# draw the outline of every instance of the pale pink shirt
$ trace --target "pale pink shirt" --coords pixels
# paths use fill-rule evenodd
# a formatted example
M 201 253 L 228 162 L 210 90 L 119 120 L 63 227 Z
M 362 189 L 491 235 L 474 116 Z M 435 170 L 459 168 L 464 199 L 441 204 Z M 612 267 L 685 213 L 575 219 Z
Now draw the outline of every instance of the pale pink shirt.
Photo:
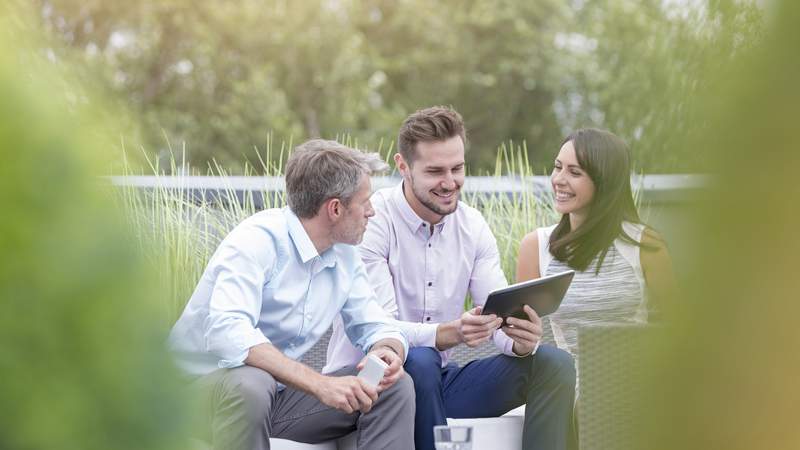
M 359 248 L 379 304 L 398 320 L 398 325 L 406 335 L 410 346 L 425 346 L 435 348 L 436 329 L 439 323 L 458 319 L 463 314 L 465 298 L 468 290 L 475 305 L 483 305 L 490 291 L 507 286 L 507 281 L 501 268 L 496 241 L 485 219 L 476 209 L 459 202 L 455 212 L 446 216 L 430 230 L 430 226 L 413 211 L 405 198 L 401 185 L 376 191 L 371 198 L 376 214 L 370 219 L 363 241 Z M 364 354 L 351 344 L 344 333 L 341 317 L 334 319 L 333 332 L 327 351 L 327 363 L 322 373 L 328 373 L 358 363 Z M 497 330 L 492 337 L 497 347 L 503 354 L 516 356 L 512 350 L 513 341 L 501 330 Z M 443 351 L 441 364 L 446 365 L 450 351 Z

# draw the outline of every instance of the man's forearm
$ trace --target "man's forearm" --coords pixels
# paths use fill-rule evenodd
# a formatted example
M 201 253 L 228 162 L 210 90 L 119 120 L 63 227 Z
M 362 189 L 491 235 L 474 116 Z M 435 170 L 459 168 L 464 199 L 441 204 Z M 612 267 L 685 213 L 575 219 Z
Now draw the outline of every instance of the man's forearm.
M 384 347 L 388 348 L 393 351 L 400 357 L 401 361 L 405 361 L 404 347 L 403 343 L 402 343 L 396 339 L 390 338 L 385 338 L 387 339 L 382 339 L 373 344 L 370 350 L 379 349 L 377 348 Z
M 460 331 L 460 320 L 457 319 L 453 321 L 440 323 L 437 328 L 436 333 L 436 349 L 443 351 L 454 347 L 463 342 L 463 337 Z
M 304 364 L 291 359 L 287 357 L 279 350 L 271 344 L 267 343 L 263 343 L 250 348 L 248 356 L 245 360 L 245 364 L 261 369 L 269 373 L 278 381 L 284 384 L 305 392 L 317 397 L 315 390 L 320 386 L 320 380 L 323 376 Z

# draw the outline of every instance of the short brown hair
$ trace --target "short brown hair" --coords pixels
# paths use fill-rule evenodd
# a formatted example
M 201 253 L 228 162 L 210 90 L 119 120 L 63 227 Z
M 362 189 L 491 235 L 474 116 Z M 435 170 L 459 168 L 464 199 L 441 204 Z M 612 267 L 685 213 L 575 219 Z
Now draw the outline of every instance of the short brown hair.
M 323 203 L 332 198 L 339 198 L 346 207 L 352 197 L 357 191 L 363 177 L 385 170 L 388 166 L 376 153 L 365 153 L 359 150 L 350 148 L 333 141 L 316 139 L 305 142 L 295 148 L 287 161 L 285 175 L 287 201 L 291 210 L 300 218 L 313 218 Z
M 411 164 L 416 155 L 416 145 L 420 142 L 440 142 L 459 135 L 466 146 L 466 130 L 461 115 L 450 107 L 442 106 L 435 106 L 419 110 L 407 117 L 401 126 L 398 136 L 398 151 L 407 163 Z

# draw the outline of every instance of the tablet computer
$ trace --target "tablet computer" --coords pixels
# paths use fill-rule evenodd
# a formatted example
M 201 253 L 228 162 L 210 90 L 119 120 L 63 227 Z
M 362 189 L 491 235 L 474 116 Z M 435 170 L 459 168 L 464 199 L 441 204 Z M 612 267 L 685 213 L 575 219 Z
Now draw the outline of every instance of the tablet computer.
M 575 272 L 570 270 L 564 272 L 511 285 L 507 287 L 490 292 L 482 311 L 482 315 L 495 314 L 503 319 L 503 327 L 507 317 L 516 317 L 527 320 L 528 318 L 522 307 L 527 304 L 541 317 L 551 314 L 557 310 L 571 282 Z

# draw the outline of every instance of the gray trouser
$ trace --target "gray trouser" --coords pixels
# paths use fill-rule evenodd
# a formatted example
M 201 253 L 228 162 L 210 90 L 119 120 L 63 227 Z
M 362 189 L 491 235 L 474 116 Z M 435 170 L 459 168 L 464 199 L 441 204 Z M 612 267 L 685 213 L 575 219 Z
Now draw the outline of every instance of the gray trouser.
M 358 412 L 349 414 L 326 405 L 310 394 L 287 387 L 279 391 L 277 381 L 266 371 L 250 366 L 243 366 L 232 369 L 221 369 L 203 377 L 195 383 L 208 401 L 210 438 L 214 449 L 225 450 L 265 450 L 270 448 L 269 438 L 273 437 L 308 443 L 317 443 L 339 438 L 357 429 L 356 442 L 359 449 L 413 449 L 415 398 L 413 383 L 409 376 L 403 375 L 392 387 L 381 393 L 370 411 L 365 414 Z M 354 375 L 355 368 L 345 368 L 330 375 L 335 376 Z

